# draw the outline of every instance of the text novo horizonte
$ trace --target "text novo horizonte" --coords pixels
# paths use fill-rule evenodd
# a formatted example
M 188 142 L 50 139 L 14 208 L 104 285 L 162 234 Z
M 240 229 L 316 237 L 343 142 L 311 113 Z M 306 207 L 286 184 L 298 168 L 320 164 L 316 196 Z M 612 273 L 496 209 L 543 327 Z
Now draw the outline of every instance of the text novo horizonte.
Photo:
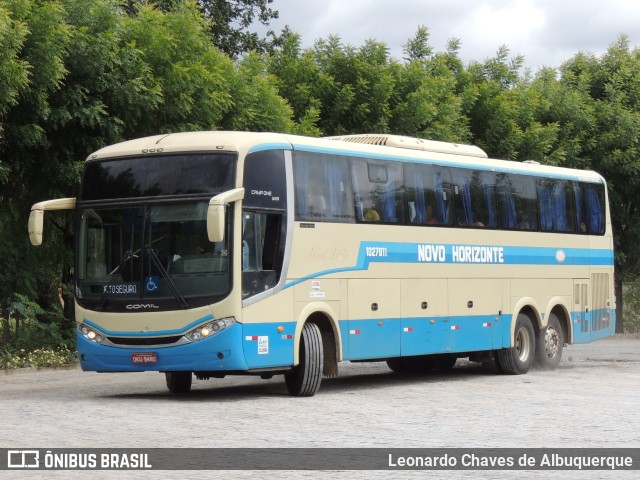
M 504 263 L 504 247 L 492 246 L 452 245 L 424 244 L 418 246 L 418 262 L 434 262 L 443 263 L 449 261 L 453 263 Z

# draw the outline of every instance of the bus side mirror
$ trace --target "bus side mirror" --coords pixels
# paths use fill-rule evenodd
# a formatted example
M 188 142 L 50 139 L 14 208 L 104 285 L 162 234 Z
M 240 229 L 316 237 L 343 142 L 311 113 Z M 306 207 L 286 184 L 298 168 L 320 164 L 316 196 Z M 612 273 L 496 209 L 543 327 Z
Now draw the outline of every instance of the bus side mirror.
M 210 200 L 207 212 L 207 231 L 209 241 L 213 243 L 223 242 L 225 234 L 225 218 L 226 206 L 231 203 L 240 200 L 244 199 L 244 188 L 239 188 L 230 190 L 217 195 Z
M 38 246 L 42 244 L 43 238 L 43 234 L 44 212 L 47 210 L 71 210 L 75 208 L 76 204 L 76 198 L 62 198 L 38 203 L 33 205 L 29 218 L 28 225 L 28 232 L 30 240 L 33 246 Z

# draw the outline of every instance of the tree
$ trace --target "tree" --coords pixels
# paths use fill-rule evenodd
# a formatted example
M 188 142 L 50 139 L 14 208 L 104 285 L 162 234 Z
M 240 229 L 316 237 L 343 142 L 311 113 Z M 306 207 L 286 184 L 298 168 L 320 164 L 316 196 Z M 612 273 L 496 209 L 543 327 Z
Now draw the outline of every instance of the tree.
M 390 116 L 389 101 L 393 91 L 394 83 L 390 70 L 391 61 L 386 45 L 369 39 L 359 50 L 351 46 L 344 46 L 338 37 L 329 37 L 328 41 L 318 40 L 314 49 L 314 56 L 320 70 L 320 75 L 317 96 L 320 101 L 320 127 L 326 135 L 337 135 L 370 132 L 389 132 L 388 124 Z
M 196 0 L 202 14 L 208 21 L 210 35 L 214 44 L 232 58 L 237 58 L 242 54 L 254 51 L 261 53 L 271 52 L 275 46 L 279 45 L 281 39 L 273 30 L 268 29 L 265 37 L 261 37 L 258 33 L 250 30 L 257 23 L 267 28 L 271 20 L 278 19 L 279 13 L 270 7 L 274 0 Z M 151 3 L 164 12 L 170 12 L 186 0 L 126 0 L 125 5 L 127 12 L 134 15 L 137 10 L 141 5 Z
M 66 55 L 70 37 L 70 29 L 63 23 L 64 9 L 59 1 L 37 2 L 30 0 L 0 2 L 0 20 L 7 28 L 0 28 L 3 46 L 0 50 L 0 71 L 3 97 L 0 101 L 0 123 L 3 127 L 0 155 L 2 162 L 0 181 L 0 230 L 4 233 L 0 239 L 1 260 L 0 271 L 0 316 L 7 319 L 9 307 L 16 292 L 25 293 L 45 304 L 46 292 L 52 294 L 52 285 L 56 280 L 55 269 L 62 263 L 65 256 L 59 249 L 60 243 L 56 240 L 32 256 L 24 230 L 28 208 L 24 193 L 37 189 L 45 190 L 65 174 L 55 170 L 55 159 L 50 159 L 47 149 L 50 145 L 46 136 L 44 124 L 51 120 L 54 114 L 47 100 L 59 90 L 65 71 L 62 59 Z
M 408 56 L 406 64 L 393 63 L 392 68 L 394 79 L 394 88 L 390 102 L 391 118 L 389 122 L 391 133 L 444 141 L 459 142 L 467 142 L 471 139 L 467 120 L 463 113 L 463 102 L 458 90 L 458 76 L 462 66 L 458 53 L 459 44 L 454 40 L 450 41 L 446 52 L 434 54 L 428 43 L 428 30 L 424 27 L 419 27 L 415 36 L 405 46 L 405 52 Z
M 406 62 L 423 61 L 430 57 L 433 53 L 431 48 L 428 43 L 429 37 L 429 32 L 427 27 L 423 26 L 419 26 L 415 35 L 404 44 L 403 48 L 403 52 L 406 56 L 404 58 Z
M 124 15 L 118 2 L 106 0 L 0 0 L 0 37 L 3 47 L 0 53 L 0 78 L 8 80 L 0 86 L 0 123 L 3 127 L 0 154 L 2 161 L 0 180 L 0 246 L 2 262 L 0 272 L 0 316 L 4 316 L 9 305 L 18 293 L 37 300 L 40 305 L 55 309 L 58 302 L 58 288 L 63 287 L 71 297 L 72 254 L 72 218 L 63 214 L 47 216 L 47 241 L 39 250 L 31 247 L 25 232 L 29 210 L 33 203 L 49 198 L 75 195 L 85 157 L 102 146 L 134 137 L 165 132 L 224 128 L 275 129 L 286 131 L 293 128 L 290 108 L 278 95 L 259 58 L 252 57 L 236 63 L 211 44 L 206 23 L 194 1 L 179 1 L 171 11 L 164 12 L 149 5 L 140 5 L 133 15 Z M 67 322 L 72 323 L 72 312 L 67 312 Z M 70 296 L 64 304 L 73 306 Z
M 278 43 L 279 39 L 272 30 L 268 30 L 266 38 L 262 38 L 256 33 L 247 30 L 257 21 L 264 26 L 269 26 L 270 21 L 279 17 L 278 11 L 269 8 L 274 0 L 198 0 L 205 17 L 211 21 L 211 32 L 214 44 L 223 51 L 234 58 L 245 52 L 254 51 L 264 53 L 272 50 L 273 46 Z
M 633 280 L 640 275 L 640 246 L 638 242 L 640 234 L 640 121 L 640 51 L 636 48 L 631 51 L 628 37 L 622 35 L 607 51 L 601 59 L 579 54 L 562 67 L 562 81 L 570 82 L 590 97 L 592 102 L 593 122 L 592 136 L 584 143 L 584 151 L 591 168 L 599 172 L 608 180 L 612 222 L 615 234 L 616 248 L 616 290 L 618 302 L 618 331 L 622 331 L 624 326 L 622 311 L 622 281 Z
M 267 67 L 278 89 L 278 94 L 287 101 L 293 112 L 293 119 L 297 125 L 295 129 L 296 133 L 313 136 L 318 136 L 322 134 L 318 126 L 320 115 L 320 101 L 315 90 L 320 76 L 320 70 L 315 60 L 311 50 L 301 51 L 301 39 L 299 35 L 289 31 L 284 37 L 282 44 L 268 59 Z

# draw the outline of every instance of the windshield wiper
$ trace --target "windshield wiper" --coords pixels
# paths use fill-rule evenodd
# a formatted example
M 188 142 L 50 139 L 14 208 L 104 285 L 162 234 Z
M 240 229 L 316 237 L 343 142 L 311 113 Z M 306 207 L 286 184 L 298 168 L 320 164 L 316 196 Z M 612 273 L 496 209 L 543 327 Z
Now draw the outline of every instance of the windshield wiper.
M 111 276 L 108 283 L 103 287 L 103 292 L 100 298 L 100 305 L 99 310 L 104 310 L 106 304 L 107 298 L 107 294 L 117 278 L 120 271 L 124 266 L 126 262 L 137 257 L 132 250 L 126 250 L 118 266 L 111 272 Z
M 183 309 L 189 308 L 189 305 L 183 296 L 182 296 L 177 287 L 162 264 L 158 256 L 157 250 L 150 247 L 149 246 L 146 250 L 154 264 L 161 274 L 166 281 L 174 297 L 178 300 L 180 304 Z

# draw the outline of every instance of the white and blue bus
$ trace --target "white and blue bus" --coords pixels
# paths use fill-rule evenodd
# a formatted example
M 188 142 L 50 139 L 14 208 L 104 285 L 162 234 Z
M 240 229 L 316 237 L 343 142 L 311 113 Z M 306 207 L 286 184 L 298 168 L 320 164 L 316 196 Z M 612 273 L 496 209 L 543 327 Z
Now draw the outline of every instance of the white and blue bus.
M 341 361 L 385 361 L 393 371 L 420 371 L 449 368 L 465 357 L 507 374 L 525 374 L 534 362 L 550 370 L 559 364 L 564 345 L 600 339 L 614 334 L 613 243 L 605 180 L 594 172 L 491 159 L 477 147 L 386 135 L 363 135 L 319 139 L 269 133 L 201 132 L 162 135 L 129 141 L 101 149 L 87 157 L 79 196 L 34 204 L 28 224 L 31 242 L 41 244 L 45 210 L 75 210 L 76 218 L 75 305 L 79 362 L 83 370 L 102 372 L 164 371 L 171 392 L 188 392 L 194 375 L 199 380 L 238 374 L 270 376 L 283 373 L 289 393 L 306 397 L 316 393 L 324 376 L 336 376 Z

